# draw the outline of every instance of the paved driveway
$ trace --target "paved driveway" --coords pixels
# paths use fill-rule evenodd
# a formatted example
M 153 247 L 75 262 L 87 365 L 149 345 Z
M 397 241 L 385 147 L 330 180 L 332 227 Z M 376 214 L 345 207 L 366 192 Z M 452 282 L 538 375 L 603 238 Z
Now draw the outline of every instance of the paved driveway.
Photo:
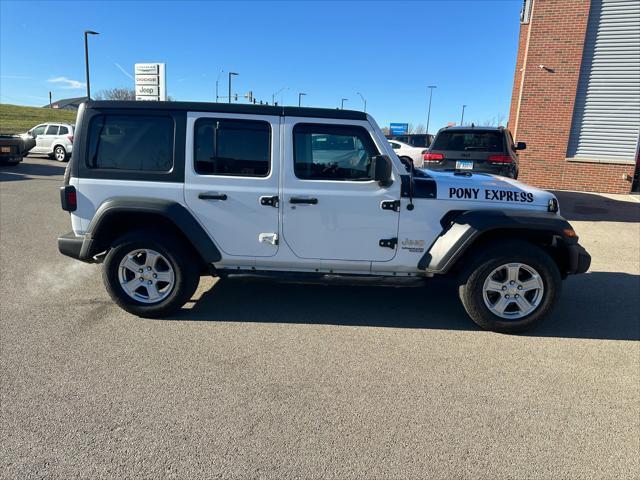
M 58 208 L 62 166 L 45 159 L 28 158 L 20 167 L 0 167 L 1 304 L 0 349 L 0 478 L 368 478 L 422 479 L 427 478 L 586 478 L 628 479 L 640 477 L 640 223 L 638 198 L 559 193 L 563 213 L 570 218 L 594 258 L 591 273 L 567 280 L 555 316 L 535 331 L 521 337 L 479 331 L 466 316 L 450 286 L 438 283 L 428 288 L 324 287 L 203 279 L 194 303 L 172 320 L 145 320 L 130 316 L 113 305 L 101 285 L 99 266 L 80 264 L 57 254 L 55 236 L 70 229 L 68 217 Z

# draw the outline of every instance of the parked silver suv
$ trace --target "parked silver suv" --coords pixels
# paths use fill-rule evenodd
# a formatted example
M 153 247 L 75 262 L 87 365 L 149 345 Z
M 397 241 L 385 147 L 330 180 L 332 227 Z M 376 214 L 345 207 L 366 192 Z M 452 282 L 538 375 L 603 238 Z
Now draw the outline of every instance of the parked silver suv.
M 76 125 L 63 123 L 46 123 L 35 126 L 26 133 L 35 139 L 35 145 L 29 153 L 44 154 L 61 162 L 68 160 L 71 156 L 73 145 L 73 138 Z

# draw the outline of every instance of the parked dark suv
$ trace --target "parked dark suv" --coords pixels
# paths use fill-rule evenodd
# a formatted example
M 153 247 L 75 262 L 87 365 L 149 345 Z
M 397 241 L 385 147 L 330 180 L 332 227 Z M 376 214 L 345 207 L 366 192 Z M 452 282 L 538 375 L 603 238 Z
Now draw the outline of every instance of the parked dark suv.
M 523 142 L 514 143 L 510 131 L 503 127 L 487 127 L 461 126 L 459 127 L 446 127 L 438 131 L 429 151 L 424 154 L 424 168 L 441 171 L 468 171 L 493 174 L 514 178 L 518 178 L 518 159 L 517 150 L 523 150 L 527 145 Z

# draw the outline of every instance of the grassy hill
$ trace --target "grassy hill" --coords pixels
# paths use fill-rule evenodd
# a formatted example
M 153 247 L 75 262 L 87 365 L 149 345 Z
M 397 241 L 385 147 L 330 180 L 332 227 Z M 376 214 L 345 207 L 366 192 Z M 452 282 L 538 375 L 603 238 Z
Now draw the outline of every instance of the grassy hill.
M 37 124 L 48 122 L 54 122 L 75 123 L 76 115 L 75 111 L 20 106 L 5 104 L 0 104 L 0 133 L 20 133 L 25 132 Z

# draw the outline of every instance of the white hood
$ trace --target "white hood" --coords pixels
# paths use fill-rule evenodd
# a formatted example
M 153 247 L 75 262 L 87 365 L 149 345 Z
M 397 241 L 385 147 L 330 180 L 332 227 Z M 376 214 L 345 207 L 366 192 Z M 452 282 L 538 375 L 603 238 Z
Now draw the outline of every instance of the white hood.
M 437 198 L 444 200 L 471 202 L 475 204 L 481 203 L 483 208 L 520 208 L 540 210 L 548 208 L 549 200 L 556 198 L 552 193 L 526 184 L 510 178 L 479 173 L 467 174 L 457 174 L 450 172 L 425 171 L 425 172 L 437 182 Z

